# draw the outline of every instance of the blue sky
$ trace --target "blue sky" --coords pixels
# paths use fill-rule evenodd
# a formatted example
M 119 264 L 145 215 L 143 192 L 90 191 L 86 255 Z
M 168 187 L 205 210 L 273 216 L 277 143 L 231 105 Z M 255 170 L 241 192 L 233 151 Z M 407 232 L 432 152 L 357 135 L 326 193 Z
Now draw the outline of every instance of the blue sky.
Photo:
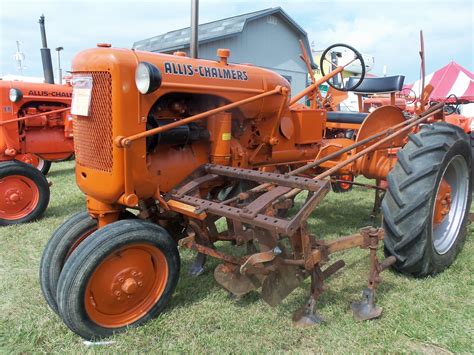
M 281 7 L 308 32 L 310 42 L 314 42 L 316 49 L 322 49 L 333 43 L 340 42 L 349 44 L 365 53 L 374 55 L 376 62 L 373 73 L 380 75 L 385 64 L 388 74 L 403 74 L 407 76 L 406 82 L 411 82 L 419 78 L 419 29 L 424 31 L 428 74 L 453 60 L 474 72 L 474 4 L 473 0 L 363 1 L 297 1 L 200 0 L 200 23 L 271 7 Z M 18 74 L 13 57 L 16 50 L 16 40 L 22 40 L 22 49 L 26 56 L 24 75 L 42 76 L 40 53 L 41 41 L 39 32 L 38 17 L 45 13 L 48 45 L 56 56 L 54 48 L 60 46 L 64 47 L 62 54 L 63 71 L 69 69 L 73 55 L 83 49 L 95 46 L 98 42 L 108 42 L 117 47 L 130 47 L 134 41 L 150 37 L 178 28 L 189 26 L 190 0 L 157 1 L 107 0 L 100 1 L 80 0 L 29 0 L 0 0 L 0 74 Z M 55 55 L 52 64 L 56 65 Z

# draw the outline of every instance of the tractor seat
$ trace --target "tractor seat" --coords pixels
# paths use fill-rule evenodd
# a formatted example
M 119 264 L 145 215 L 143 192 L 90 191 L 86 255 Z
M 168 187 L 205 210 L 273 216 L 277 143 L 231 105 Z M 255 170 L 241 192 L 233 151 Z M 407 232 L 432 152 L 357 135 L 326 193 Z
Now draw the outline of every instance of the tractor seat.
M 336 123 L 338 123 L 362 124 L 362 123 L 367 116 L 368 114 L 369 113 L 351 112 L 331 111 L 327 111 L 327 122 Z
M 398 76 L 382 77 L 368 78 L 364 78 L 363 82 L 352 92 L 359 94 L 365 94 L 386 93 L 397 92 L 402 90 L 404 82 L 405 77 L 402 75 L 396 75 Z M 360 78 L 358 77 L 350 77 L 346 84 L 348 88 L 356 84 Z

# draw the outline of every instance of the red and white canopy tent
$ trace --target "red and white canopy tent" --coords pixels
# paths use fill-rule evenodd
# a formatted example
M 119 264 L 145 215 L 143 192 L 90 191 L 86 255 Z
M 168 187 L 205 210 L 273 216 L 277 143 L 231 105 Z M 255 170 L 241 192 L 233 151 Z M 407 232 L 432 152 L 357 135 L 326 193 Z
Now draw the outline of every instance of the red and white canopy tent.
M 426 76 L 425 77 L 425 86 L 431 84 L 434 88 L 434 89 L 430 96 L 429 101 L 433 101 L 436 102 L 445 100 L 450 95 L 454 94 L 460 102 L 467 103 L 469 102 L 474 103 L 474 74 L 453 61 L 440 69 Z M 412 84 L 406 85 L 403 87 L 413 90 L 417 98 L 419 98 L 422 88 L 421 79 Z M 454 97 L 453 99 L 447 101 L 454 101 Z

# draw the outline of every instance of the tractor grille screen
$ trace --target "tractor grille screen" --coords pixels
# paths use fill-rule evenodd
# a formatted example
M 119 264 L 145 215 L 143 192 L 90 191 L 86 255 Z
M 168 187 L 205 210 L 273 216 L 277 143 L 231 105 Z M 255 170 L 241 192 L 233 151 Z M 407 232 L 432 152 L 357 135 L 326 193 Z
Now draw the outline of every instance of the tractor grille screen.
M 92 76 L 93 81 L 91 101 L 89 112 L 89 116 L 76 116 L 73 123 L 74 142 L 75 146 L 76 162 L 81 166 L 105 172 L 111 172 L 113 164 L 112 117 L 112 81 L 111 74 L 107 72 L 83 72 L 81 73 L 74 73 L 75 76 Z

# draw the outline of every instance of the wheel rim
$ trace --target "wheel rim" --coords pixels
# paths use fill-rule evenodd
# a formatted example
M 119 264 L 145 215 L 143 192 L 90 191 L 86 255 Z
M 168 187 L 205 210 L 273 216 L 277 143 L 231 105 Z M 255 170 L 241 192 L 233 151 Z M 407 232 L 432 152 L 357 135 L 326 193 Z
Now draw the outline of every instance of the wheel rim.
M 20 175 L 11 175 L 0 179 L 0 218 L 6 220 L 17 220 L 27 216 L 37 207 L 39 200 L 39 189 L 33 180 L 27 177 Z
M 436 192 L 436 197 L 432 222 L 432 229 L 433 243 L 435 250 L 438 254 L 442 255 L 448 252 L 456 240 L 462 226 L 466 212 L 469 188 L 469 172 L 467 164 L 463 156 L 457 155 L 451 159 L 444 172 L 440 183 Z
M 168 265 L 165 256 L 161 250 L 149 244 L 133 244 L 119 249 L 102 261 L 94 271 L 86 287 L 85 298 L 85 309 L 90 319 L 98 325 L 108 328 L 116 328 L 128 325 L 138 320 L 147 314 L 159 300 L 165 288 L 168 277 Z

